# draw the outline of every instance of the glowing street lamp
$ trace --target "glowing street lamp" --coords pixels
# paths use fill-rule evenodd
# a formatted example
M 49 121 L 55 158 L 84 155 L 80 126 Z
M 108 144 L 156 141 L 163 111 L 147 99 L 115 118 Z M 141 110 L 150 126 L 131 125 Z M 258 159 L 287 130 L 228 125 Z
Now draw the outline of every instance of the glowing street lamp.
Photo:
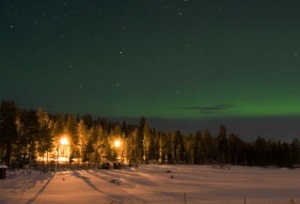
M 119 148 L 121 145 L 121 141 L 118 139 L 114 141 L 114 147 Z
M 115 147 L 117 155 L 117 160 L 121 161 L 122 157 L 122 143 L 121 139 L 116 139 L 115 141 L 114 139 L 113 146 Z
M 60 144 L 63 145 L 69 145 L 68 138 L 64 137 L 62 139 L 61 137 Z
M 61 138 L 59 142 L 58 151 L 58 155 L 57 164 L 60 161 L 68 161 L 69 153 L 70 155 L 69 143 L 68 138 L 64 136 L 64 137 Z

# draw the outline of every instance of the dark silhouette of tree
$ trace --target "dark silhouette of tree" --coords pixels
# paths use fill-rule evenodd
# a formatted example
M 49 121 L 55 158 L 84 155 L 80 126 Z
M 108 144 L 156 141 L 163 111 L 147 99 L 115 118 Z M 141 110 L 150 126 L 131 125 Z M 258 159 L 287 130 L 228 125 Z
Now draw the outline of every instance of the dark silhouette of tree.
M 277 165 L 278 163 L 278 155 L 277 142 L 273 140 L 269 139 L 267 142 L 267 149 L 266 158 L 267 162 L 266 160 L 266 165 Z
M 291 146 L 291 160 L 292 164 L 298 164 L 299 166 L 300 162 L 300 141 L 296 138 L 295 138 L 292 143 Z
M 193 153 L 194 151 L 194 159 L 193 159 L 195 164 L 200 164 L 201 162 L 202 156 L 201 151 L 203 147 L 202 142 L 202 135 L 200 131 L 197 131 L 194 138 Z
M 91 115 L 90 114 L 86 114 L 82 116 L 82 119 L 84 123 L 87 128 L 87 129 L 91 129 L 94 124 L 94 121 Z
M 206 129 L 203 136 L 203 145 L 204 143 L 203 151 L 205 155 L 205 156 L 204 160 L 205 164 L 210 164 L 216 161 L 217 149 L 217 144 L 211 134 L 209 130 L 207 129 Z
M 195 148 L 194 141 L 195 143 L 194 139 L 195 140 L 193 135 L 191 134 L 188 135 L 183 137 L 184 144 L 186 151 L 186 164 L 193 164 L 196 162 L 194 161 L 195 155 Z
M 174 157 L 173 153 L 174 153 L 172 141 L 172 133 L 168 132 L 164 132 L 166 133 L 161 133 L 160 138 L 159 144 L 160 146 L 160 153 L 161 162 L 164 163 L 174 163 Z
M 149 131 L 146 138 L 145 138 L 147 146 L 146 147 L 146 161 L 149 162 L 153 162 L 157 160 L 157 141 L 158 141 L 157 137 L 158 137 L 155 130 L 151 131 L 148 126 Z
M 185 150 L 182 136 L 179 130 L 172 132 L 171 140 L 171 144 L 172 156 L 173 161 L 172 162 L 176 164 L 177 163 L 181 163 L 186 161 L 186 157 L 185 159 L 186 154 Z
M 20 140 L 19 144 L 21 147 L 23 151 L 23 155 L 25 155 L 25 156 L 24 160 L 28 158 L 29 162 L 30 163 L 34 162 L 36 158 L 37 145 L 38 143 L 42 143 L 43 141 L 40 136 L 40 126 L 38 117 L 35 111 L 31 109 L 28 111 L 24 110 L 21 115 L 21 129 Z
M 16 105 L 14 101 L 8 101 L 2 100 L 0 110 L 0 162 L 5 164 L 9 166 L 11 161 L 11 157 L 13 153 L 13 147 L 18 137 L 17 127 L 16 123 L 17 117 L 17 113 L 18 113 Z
M 265 165 L 266 163 L 267 148 L 267 144 L 265 139 L 260 136 L 258 136 L 254 143 L 255 157 L 255 164 L 261 166 Z
M 225 125 L 221 125 L 219 128 L 219 133 L 217 139 L 217 148 L 218 158 L 218 162 L 222 164 L 225 163 L 226 163 L 227 144 L 227 136 L 226 129 Z
M 281 159 L 282 163 L 278 166 L 287 167 L 291 167 L 292 165 L 292 154 L 291 149 L 289 144 L 285 142 L 283 142 L 282 145 L 282 161 Z
M 244 144 L 245 149 L 245 153 L 244 164 L 247 165 L 251 166 L 254 165 L 254 161 L 256 164 L 255 159 L 255 151 L 254 147 L 255 145 L 253 143 L 245 142 L 245 146 Z
M 61 114 L 57 113 L 53 116 L 53 121 L 54 125 L 53 130 L 54 137 L 58 137 L 62 134 L 63 134 L 66 124 L 66 119 L 65 121 L 66 115 Z
M 90 161 L 91 159 L 91 155 L 94 151 L 93 140 L 90 138 L 85 145 L 83 155 L 83 160 L 82 160 L 83 162 Z
M 229 163 L 236 164 L 234 165 L 241 164 L 242 164 L 244 159 L 243 157 L 244 153 L 244 145 L 243 141 L 239 138 L 239 136 L 232 133 L 228 138 L 228 149 L 229 157 L 228 159 Z

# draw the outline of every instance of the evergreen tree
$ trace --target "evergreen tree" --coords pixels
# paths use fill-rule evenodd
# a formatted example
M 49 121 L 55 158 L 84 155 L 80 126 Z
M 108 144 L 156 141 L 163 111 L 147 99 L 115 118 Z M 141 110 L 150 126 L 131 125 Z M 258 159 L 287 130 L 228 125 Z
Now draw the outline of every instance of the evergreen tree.
M 16 123 L 18 110 L 14 101 L 8 101 L 2 100 L 0 110 L 0 163 L 4 163 L 9 166 L 11 162 L 11 157 L 13 153 L 13 146 L 16 142 L 17 138 L 18 138 L 17 125 Z
M 248 164 L 250 166 L 254 165 L 255 161 L 255 146 L 253 142 L 249 143 L 250 142 L 245 142 L 245 154 L 244 163 L 247 167 Z
M 170 133 L 162 132 L 158 132 L 158 136 L 157 140 L 158 150 L 157 155 L 158 153 L 158 161 L 161 163 L 172 163 L 174 162 L 172 146 L 172 134 Z
M 79 141 L 78 143 L 79 145 L 79 150 L 82 160 L 82 162 L 85 162 L 89 160 L 88 155 L 91 151 L 91 144 L 88 144 L 89 141 L 90 143 L 90 132 L 88 128 L 85 124 L 83 120 L 84 119 L 81 119 L 78 124 L 78 130 L 77 128 Z
M 244 145 L 243 141 L 239 138 L 239 136 L 232 133 L 228 138 L 228 150 L 229 156 L 228 161 L 233 164 L 238 165 L 236 164 L 241 164 L 243 161 L 244 149 Z
M 254 143 L 255 157 L 255 163 L 260 166 L 264 166 L 266 165 L 267 145 L 266 140 L 260 136 L 258 136 Z
M 58 139 L 61 134 L 63 134 L 64 131 L 66 126 L 66 119 L 65 121 L 66 115 L 60 114 L 58 113 L 54 115 L 53 120 L 54 124 L 53 129 L 53 134 L 56 140 L 54 141 L 57 142 L 58 142 Z
M 44 157 L 45 152 L 46 153 L 47 163 L 48 163 L 49 156 L 49 152 L 51 152 L 54 146 L 53 143 L 53 136 L 51 133 L 51 128 L 52 124 L 49 116 L 47 112 L 46 112 L 42 110 L 44 109 L 40 108 L 37 113 L 38 117 L 40 132 L 40 137 L 38 147 L 38 149 L 37 149 L 40 156 Z
M 183 136 L 180 131 L 176 131 L 175 137 L 176 145 L 176 163 L 185 163 L 186 161 L 186 152 L 183 140 Z
M 166 162 L 165 159 L 166 158 L 165 147 L 166 146 L 165 143 L 166 143 L 165 140 L 166 136 L 164 136 L 164 133 L 160 132 L 159 135 L 159 154 L 158 152 L 159 156 L 159 161 L 160 163 L 164 163 Z
M 82 116 L 82 119 L 85 125 L 88 130 L 92 128 L 94 124 L 94 122 L 92 116 L 88 114 L 86 114 Z
M 267 143 L 267 148 L 266 161 L 267 159 L 266 164 L 269 165 L 277 165 L 278 161 L 278 156 L 277 145 L 276 141 L 269 139 Z
M 197 131 L 194 138 L 194 146 L 193 144 L 194 152 L 193 150 L 194 154 L 194 159 L 193 159 L 195 163 L 196 164 L 200 164 L 202 161 L 203 157 L 202 153 L 202 148 L 204 148 L 203 144 L 202 143 L 202 135 L 200 131 Z
M 81 157 L 79 144 L 80 140 L 78 130 L 78 123 L 77 118 L 71 115 L 68 115 L 66 120 L 66 124 L 64 130 L 64 131 L 69 137 L 70 147 L 71 151 L 70 156 L 70 162 L 73 162 L 74 157 L 75 158 L 79 158 Z
M 89 163 L 92 162 L 94 161 L 91 161 L 91 156 L 93 152 L 94 154 L 95 149 L 94 151 L 93 141 L 90 137 L 89 139 L 85 145 L 83 155 L 83 160 L 81 161 L 85 162 L 88 161 Z
M 219 129 L 219 133 L 217 139 L 217 143 L 218 159 L 219 163 L 223 163 L 222 164 L 226 162 L 227 145 L 227 140 L 226 129 L 225 125 L 221 125 Z
M 139 160 L 141 152 L 140 148 L 142 148 L 142 146 L 138 146 L 139 142 L 138 141 L 138 137 L 139 131 L 137 126 L 135 126 L 134 129 L 132 129 L 128 142 L 128 146 L 127 153 L 126 153 L 128 157 L 128 161 L 130 165 L 137 165 L 139 162 Z
M 213 163 L 216 159 L 217 150 L 217 146 L 215 141 L 208 129 L 206 129 L 203 136 L 203 151 L 205 155 L 205 158 L 204 163 L 208 164 Z
M 35 111 L 31 109 L 28 111 L 24 110 L 21 117 L 22 128 L 20 136 L 20 138 L 21 136 L 19 144 L 24 148 L 22 148 L 24 152 L 23 153 L 28 156 L 29 163 L 35 162 L 37 149 L 37 144 L 42 142 L 40 135 L 40 126 L 38 117 Z
M 149 131 L 149 127 L 147 121 L 145 117 L 141 117 L 140 122 L 138 134 L 137 133 L 136 147 L 138 147 L 137 154 L 137 159 L 140 163 L 144 162 L 148 162 L 148 155 L 150 144 L 149 136 L 150 137 Z
M 148 162 L 150 161 L 155 162 L 153 161 L 157 160 L 157 136 L 155 131 L 156 130 L 152 131 L 149 130 L 147 135 L 148 137 L 146 138 L 147 142 L 147 146 L 146 150 L 147 154 L 146 157 Z
M 195 152 L 194 142 L 195 140 L 193 135 L 192 134 L 188 134 L 190 135 L 183 137 L 185 147 L 186 151 L 186 164 L 194 164 Z
M 296 164 L 299 165 L 300 163 L 300 141 L 296 138 L 295 138 L 292 143 L 291 146 L 291 156 L 292 164 Z

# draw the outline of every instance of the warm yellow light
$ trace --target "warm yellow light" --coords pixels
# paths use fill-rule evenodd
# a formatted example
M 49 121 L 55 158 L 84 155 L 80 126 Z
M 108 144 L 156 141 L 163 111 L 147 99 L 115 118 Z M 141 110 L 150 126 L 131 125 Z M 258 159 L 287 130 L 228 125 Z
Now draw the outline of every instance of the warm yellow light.
M 62 137 L 64 138 L 61 138 L 60 143 L 62 145 L 69 145 L 68 139 L 66 137 Z
M 119 140 L 115 140 L 114 142 L 114 146 L 117 148 L 121 146 L 121 141 Z

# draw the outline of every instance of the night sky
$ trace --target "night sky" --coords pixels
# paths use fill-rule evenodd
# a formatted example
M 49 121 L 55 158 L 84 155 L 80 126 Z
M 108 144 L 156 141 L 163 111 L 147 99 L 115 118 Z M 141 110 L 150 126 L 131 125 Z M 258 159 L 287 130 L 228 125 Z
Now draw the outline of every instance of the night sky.
M 300 1 L 294 0 L 168 0 L 77 0 L 70 1 L 51 0 L 0 0 L 0 98 L 8 100 L 14 99 L 18 106 L 25 108 L 35 108 L 42 107 L 51 113 L 90 114 L 94 116 L 132 120 L 144 116 L 150 120 L 150 126 L 162 129 L 176 128 L 186 132 L 211 128 L 212 132 L 218 130 L 218 126 L 223 123 L 241 137 L 254 139 L 259 135 L 268 138 L 287 139 L 300 138 L 300 83 L 299 79 L 300 73 Z

